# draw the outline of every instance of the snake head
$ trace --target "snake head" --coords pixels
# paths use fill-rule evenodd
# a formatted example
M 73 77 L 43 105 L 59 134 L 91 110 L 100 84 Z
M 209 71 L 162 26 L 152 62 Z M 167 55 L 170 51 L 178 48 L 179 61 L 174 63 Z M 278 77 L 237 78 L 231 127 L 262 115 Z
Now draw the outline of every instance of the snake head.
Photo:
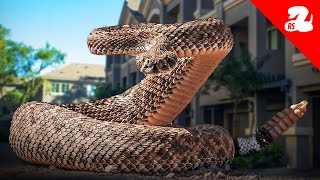
M 157 75 L 170 73 L 176 66 L 177 62 L 177 57 L 175 54 L 171 53 L 166 53 L 156 56 L 143 53 L 136 56 L 136 63 L 139 70 L 146 75 Z

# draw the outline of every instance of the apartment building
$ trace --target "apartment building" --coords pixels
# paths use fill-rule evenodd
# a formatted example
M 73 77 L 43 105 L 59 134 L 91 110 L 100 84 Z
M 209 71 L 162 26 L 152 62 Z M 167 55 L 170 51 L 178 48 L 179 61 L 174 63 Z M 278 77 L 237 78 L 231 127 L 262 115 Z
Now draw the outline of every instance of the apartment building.
M 305 99 L 309 101 L 308 111 L 302 119 L 279 139 L 279 143 L 284 144 L 289 161 L 287 167 L 301 169 L 320 168 L 320 72 L 293 44 L 278 31 L 266 17 L 261 14 L 249 0 L 139 0 L 129 2 L 138 6 L 137 11 L 144 16 L 143 21 L 157 23 L 167 23 L 184 22 L 196 19 L 215 17 L 222 19 L 229 25 L 234 35 L 234 55 L 238 54 L 242 45 L 248 48 L 253 57 L 262 57 L 268 54 L 270 58 L 263 66 L 260 71 L 264 74 L 264 84 L 262 89 L 252 97 L 244 98 L 239 105 L 239 136 L 251 135 L 257 127 L 259 127 L 272 117 L 276 112 L 280 111 L 285 107 Z M 188 111 L 184 111 L 177 119 L 178 124 L 189 125 L 203 123 L 213 123 L 223 126 L 233 133 L 233 100 L 227 96 L 227 91 L 221 90 L 216 92 L 210 91 L 207 95 L 199 94 L 193 98 Z M 143 78 L 143 74 L 137 70 L 133 57 L 125 55 L 106 56 L 106 80 L 113 85 L 118 85 L 130 87 L 136 84 Z M 133 24 L 141 21 L 141 17 L 137 18 L 127 6 L 127 1 L 122 8 L 119 24 Z

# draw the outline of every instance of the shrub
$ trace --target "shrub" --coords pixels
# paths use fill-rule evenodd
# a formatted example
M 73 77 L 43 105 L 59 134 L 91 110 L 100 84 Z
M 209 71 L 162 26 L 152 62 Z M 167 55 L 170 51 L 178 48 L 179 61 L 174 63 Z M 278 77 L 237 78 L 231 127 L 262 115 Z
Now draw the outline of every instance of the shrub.
M 0 141 L 7 142 L 8 142 L 9 138 L 9 129 L 1 127 L 0 128 Z
M 282 146 L 276 143 L 270 143 L 266 148 L 261 151 L 249 156 L 243 157 L 235 157 L 231 165 L 232 168 L 259 168 L 276 167 L 285 166 L 286 162 L 286 159 L 284 154 L 284 150 Z

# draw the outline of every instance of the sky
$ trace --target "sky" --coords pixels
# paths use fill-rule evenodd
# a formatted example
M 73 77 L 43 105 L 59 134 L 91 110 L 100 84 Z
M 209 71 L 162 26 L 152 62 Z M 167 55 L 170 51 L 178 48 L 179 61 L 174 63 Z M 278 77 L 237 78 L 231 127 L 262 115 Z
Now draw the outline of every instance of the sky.
M 105 64 L 105 56 L 100 56 L 91 54 L 87 47 L 86 41 L 90 31 L 96 28 L 106 26 L 117 25 L 124 1 L 125 0 L 0 0 L 0 24 L 10 30 L 10 38 L 15 41 L 30 45 L 35 48 L 40 48 L 45 46 L 46 42 L 58 49 L 62 52 L 67 54 L 65 60 L 66 64 L 74 63 Z

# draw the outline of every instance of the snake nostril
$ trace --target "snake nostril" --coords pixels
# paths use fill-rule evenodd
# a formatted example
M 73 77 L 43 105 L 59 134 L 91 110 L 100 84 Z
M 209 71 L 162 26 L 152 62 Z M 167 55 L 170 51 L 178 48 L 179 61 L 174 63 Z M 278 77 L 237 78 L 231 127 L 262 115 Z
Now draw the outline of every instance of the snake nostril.
M 159 69 L 156 64 L 153 64 L 152 69 L 153 74 L 154 73 L 158 73 L 159 71 Z

